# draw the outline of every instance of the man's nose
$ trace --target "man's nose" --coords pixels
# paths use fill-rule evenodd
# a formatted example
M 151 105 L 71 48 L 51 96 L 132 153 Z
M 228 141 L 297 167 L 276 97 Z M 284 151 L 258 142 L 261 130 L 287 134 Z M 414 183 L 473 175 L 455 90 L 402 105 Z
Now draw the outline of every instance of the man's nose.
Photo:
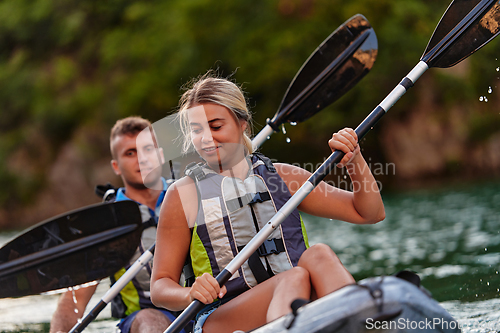
M 139 164 L 145 164 L 149 161 L 146 155 L 147 154 L 141 153 L 139 153 L 138 156 L 138 160 Z

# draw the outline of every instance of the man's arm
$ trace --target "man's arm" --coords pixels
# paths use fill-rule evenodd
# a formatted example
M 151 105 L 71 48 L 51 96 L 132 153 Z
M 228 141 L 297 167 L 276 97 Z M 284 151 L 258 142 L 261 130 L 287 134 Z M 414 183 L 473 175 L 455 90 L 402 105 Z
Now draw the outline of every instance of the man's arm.
M 73 291 L 67 291 L 61 295 L 56 309 L 51 320 L 50 327 L 50 333 L 67 332 L 72 328 L 83 315 L 86 307 L 97 287 L 98 284 L 86 287 Z

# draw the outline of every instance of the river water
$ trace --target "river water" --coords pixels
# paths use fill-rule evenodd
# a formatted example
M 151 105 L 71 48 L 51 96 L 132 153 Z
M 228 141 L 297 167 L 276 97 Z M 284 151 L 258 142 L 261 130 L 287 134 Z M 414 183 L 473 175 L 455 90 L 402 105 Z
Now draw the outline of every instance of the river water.
M 392 274 L 402 269 L 409 269 L 418 273 L 422 279 L 422 285 L 430 291 L 435 299 L 455 317 L 462 326 L 464 332 L 500 332 L 500 182 L 470 186 L 456 186 L 452 188 L 383 195 L 386 208 L 386 219 L 378 224 L 363 226 L 325 219 L 321 219 L 305 215 L 304 218 L 311 244 L 322 242 L 331 246 L 357 280 L 365 277 Z M 0 299 L 0 332 L 48 332 L 48 323 L 56 306 L 58 295 L 40 295 L 13 299 Z M 115 320 L 111 319 L 109 309 L 105 309 L 96 321 L 87 328 L 85 332 L 114 332 Z M 108 281 L 104 281 L 98 288 L 98 292 L 91 301 L 90 308 L 97 303 L 107 289 Z M 16 234 L 0 234 L 0 246 Z

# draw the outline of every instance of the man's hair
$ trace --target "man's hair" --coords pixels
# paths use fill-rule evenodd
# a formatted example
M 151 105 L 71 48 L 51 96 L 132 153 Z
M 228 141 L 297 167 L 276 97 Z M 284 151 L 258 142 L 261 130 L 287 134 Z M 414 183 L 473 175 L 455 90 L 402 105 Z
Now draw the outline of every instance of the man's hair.
M 112 157 L 115 158 L 115 155 L 113 149 L 113 140 L 117 137 L 126 135 L 131 136 L 136 135 L 140 132 L 146 128 L 151 126 L 150 121 L 141 117 L 137 116 L 129 116 L 131 117 L 124 118 L 117 121 L 111 130 L 110 137 L 110 149 Z

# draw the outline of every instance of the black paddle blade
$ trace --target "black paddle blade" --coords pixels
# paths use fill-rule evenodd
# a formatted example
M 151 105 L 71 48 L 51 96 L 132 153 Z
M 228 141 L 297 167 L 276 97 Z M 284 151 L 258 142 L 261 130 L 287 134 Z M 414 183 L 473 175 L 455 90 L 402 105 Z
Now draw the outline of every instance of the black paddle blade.
M 500 3 L 496 0 L 454 0 L 450 5 L 437 26 L 421 60 L 427 63 L 428 67 L 436 67 L 445 68 L 453 66 L 469 56 L 497 36 L 500 31 Z
M 270 122 L 275 127 L 284 122 L 301 122 L 312 116 L 341 97 L 369 72 L 376 59 L 378 48 L 376 35 L 369 22 L 363 16 L 358 14 L 349 19 L 332 33 L 309 57 L 296 75 L 288 89 L 282 101 L 278 112 Z
M 19 297 L 73 286 L 104 278 L 114 273 L 125 265 L 134 253 L 139 243 L 142 231 L 142 223 L 140 211 L 137 204 L 132 201 L 122 201 L 91 206 L 65 214 L 43 222 L 33 227 L 5 245 L 0 250 L 0 298 L 11 297 Z

